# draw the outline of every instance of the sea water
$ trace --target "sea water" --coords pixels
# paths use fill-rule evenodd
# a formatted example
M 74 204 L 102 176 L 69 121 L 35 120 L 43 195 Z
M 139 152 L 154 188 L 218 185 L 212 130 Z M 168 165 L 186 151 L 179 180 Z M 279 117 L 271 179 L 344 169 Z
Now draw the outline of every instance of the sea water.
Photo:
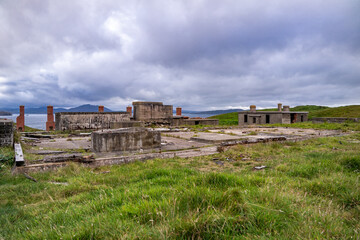
M 34 128 L 44 130 L 46 129 L 47 114 L 25 114 L 25 125 Z M 16 119 L 19 114 L 13 114 L 10 116 L 0 116 L 0 118 L 12 119 L 15 123 L 16 121 Z

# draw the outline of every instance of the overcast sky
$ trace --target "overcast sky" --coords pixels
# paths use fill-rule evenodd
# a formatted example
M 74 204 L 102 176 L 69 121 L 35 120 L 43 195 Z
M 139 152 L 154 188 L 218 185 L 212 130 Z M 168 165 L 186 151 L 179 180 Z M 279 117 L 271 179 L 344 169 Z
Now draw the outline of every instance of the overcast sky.
M 114 110 L 122 110 L 134 100 L 159 101 L 192 110 L 206 110 L 230 108 L 247 108 L 251 103 L 261 107 L 275 107 L 278 102 L 291 106 L 311 104 L 332 106 L 360 104 L 360 0 L 276 0 L 272 1 L 210 0 L 162 0 L 126 0 L 0 0 L 0 108 L 17 106 L 23 103 L 26 107 L 51 105 L 70 107 L 88 103 L 106 106 Z

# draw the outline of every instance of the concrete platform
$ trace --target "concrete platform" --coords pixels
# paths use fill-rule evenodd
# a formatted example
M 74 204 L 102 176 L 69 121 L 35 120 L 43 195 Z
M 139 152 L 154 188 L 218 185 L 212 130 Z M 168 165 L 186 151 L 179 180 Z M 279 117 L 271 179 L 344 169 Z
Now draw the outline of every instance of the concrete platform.
M 190 140 L 191 140 L 203 143 L 212 144 L 217 144 L 219 143 L 231 141 L 238 140 L 242 139 L 244 137 L 230 135 L 228 134 L 210 133 L 206 133 L 200 132 L 202 133 L 199 133 L 190 138 Z

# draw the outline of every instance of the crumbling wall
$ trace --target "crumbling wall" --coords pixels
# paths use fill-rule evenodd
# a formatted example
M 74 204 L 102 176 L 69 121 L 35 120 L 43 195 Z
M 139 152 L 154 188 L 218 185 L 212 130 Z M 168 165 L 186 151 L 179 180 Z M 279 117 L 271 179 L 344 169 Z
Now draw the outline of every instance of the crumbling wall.
M 7 146 L 11 146 L 13 145 L 14 133 L 14 129 L 13 122 L 12 120 L 0 119 L 0 147 Z
M 126 112 L 63 112 L 55 114 L 55 122 L 56 130 L 68 130 L 91 129 L 108 129 L 112 126 L 110 124 L 113 122 L 130 121 L 130 114 Z
M 173 106 L 171 105 L 165 105 L 164 106 L 162 102 L 133 102 L 134 110 L 134 120 L 139 121 L 171 121 L 171 120 L 173 116 Z
M 125 129 L 104 130 L 92 132 L 91 138 L 92 142 L 92 148 L 94 152 L 106 152 L 129 151 L 134 151 L 142 149 L 152 149 L 161 147 L 161 133 L 158 131 L 149 130 L 144 128 L 123 128 Z

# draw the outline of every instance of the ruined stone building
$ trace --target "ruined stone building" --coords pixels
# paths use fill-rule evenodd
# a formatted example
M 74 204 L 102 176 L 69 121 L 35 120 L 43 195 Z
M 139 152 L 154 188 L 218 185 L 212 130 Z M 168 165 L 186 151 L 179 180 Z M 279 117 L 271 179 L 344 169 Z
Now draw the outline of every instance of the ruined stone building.
M 290 111 L 290 106 L 282 106 L 279 102 L 277 111 L 256 111 L 256 105 L 250 105 L 250 111 L 243 111 L 238 113 L 238 121 L 240 126 L 252 125 L 261 124 L 275 124 L 279 123 L 283 124 L 287 124 L 299 122 L 303 122 L 308 120 L 308 112 L 300 112 Z
M 146 124 L 162 124 L 175 126 L 186 125 L 219 125 L 219 119 L 214 119 L 190 118 L 182 115 L 182 111 L 180 107 L 176 107 L 176 116 L 173 115 L 173 105 L 165 105 L 161 102 L 133 102 L 134 109 L 134 113 L 133 120 L 138 121 L 144 122 Z
M 134 111 L 133 116 L 133 120 L 138 121 L 142 121 L 150 123 L 166 124 L 170 124 L 172 123 L 173 113 L 173 106 L 171 105 L 165 105 L 164 106 L 162 102 L 133 102 Z

